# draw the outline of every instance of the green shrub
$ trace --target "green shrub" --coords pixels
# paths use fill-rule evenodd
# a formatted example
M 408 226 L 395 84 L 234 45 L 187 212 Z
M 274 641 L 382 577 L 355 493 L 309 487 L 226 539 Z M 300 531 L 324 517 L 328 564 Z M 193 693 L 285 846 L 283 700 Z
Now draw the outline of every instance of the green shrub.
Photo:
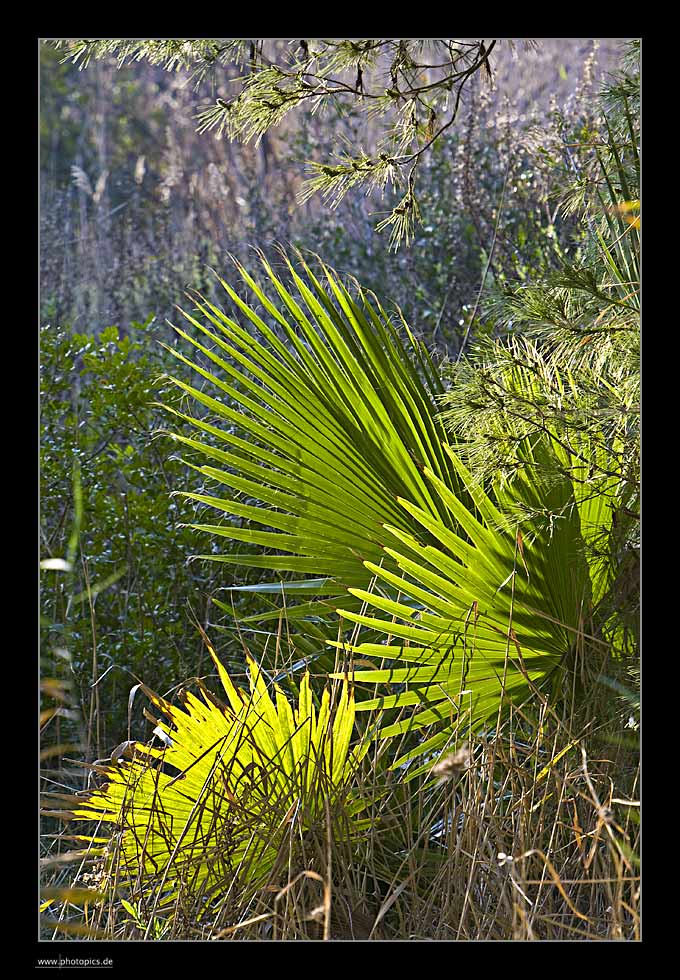
M 171 491 L 184 479 L 184 465 L 171 457 L 157 430 L 165 419 L 154 403 L 161 390 L 155 383 L 165 368 L 165 353 L 157 342 L 157 326 L 151 321 L 131 324 L 127 336 L 113 326 L 88 335 L 46 323 L 41 330 L 41 531 L 42 559 L 66 557 L 74 525 L 74 466 L 78 468 L 81 509 L 76 534 L 73 575 L 43 572 L 43 655 L 57 647 L 68 651 L 92 750 L 102 752 L 126 725 L 126 693 L 141 673 L 150 684 L 161 686 L 165 679 L 202 671 L 205 653 L 193 621 L 206 622 L 209 598 L 217 584 L 228 584 L 228 577 L 214 578 L 211 568 L 187 563 L 193 536 L 178 525 L 183 515 Z

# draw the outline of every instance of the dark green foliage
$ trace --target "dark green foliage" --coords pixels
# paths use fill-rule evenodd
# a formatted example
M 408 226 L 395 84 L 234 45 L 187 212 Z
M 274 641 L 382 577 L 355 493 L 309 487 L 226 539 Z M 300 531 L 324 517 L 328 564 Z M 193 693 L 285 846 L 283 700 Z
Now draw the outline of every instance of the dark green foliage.
M 228 584 L 228 575 L 215 582 L 211 568 L 187 563 L 194 536 L 177 525 L 184 515 L 170 492 L 184 481 L 185 467 L 168 453 L 169 447 L 156 432 L 165 419 L 153 403 L 162 391 L 154 382 L 164 370 L 166 355 L 156 341 L 157 324 L 133 323 L 125 337 L 114 326 L 89 335 L 46 324 L 41 331 L 41 526 L 42 558 L 66 557 L 74 525 L 74 464 L 79 468 L 82 514 L 73 551 L 74 575 L 43 571 L 44 656 L 56 647 L 68 649 L 86 723 L 96 693 L 98 697 L 97 730 L 89 735 L 104 747 L 126 729 L 126 694 L 135 681 L 130 672 L 161 688 L 168 678 L 200 673 L 205 654 L 193 620 L 206 624 L 209 598 L 217 584 Z M 113 668 L 93 691 L 91 684 L 109 668 Z

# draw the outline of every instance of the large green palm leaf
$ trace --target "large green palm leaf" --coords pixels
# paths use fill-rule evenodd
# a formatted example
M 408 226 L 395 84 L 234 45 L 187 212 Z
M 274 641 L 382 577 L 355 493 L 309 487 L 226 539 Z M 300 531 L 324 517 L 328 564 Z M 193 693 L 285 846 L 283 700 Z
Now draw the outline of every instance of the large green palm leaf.
M 194 331 L 176 331 L 199 352 L 194 361 L 173 349 L 173 353 L 213 387 L 219 399 L 179 379 L 174 382 L 207 410 L 205 417 L 180 416 L 209 439 L 175 434 L 176 440 L 210 460 L 197 468 L 203 476 L 228 489 L 228 495 L 187 492 L 186 496 L 226 516 L 221 522 L 191 525 L 217 539 L 232 541 L 226 551 L 199 556 L 240 566 L 274 571 L 294 598 L 307 593 L 322 599 L 288 611 L 289 619 L 331 608 L 346 587 L 368 584 L 365 561 L 381 561 L 386 522 L 408 532 L 418 524 L 397 502 L 402 495 L 447 524 L 451 517 L 422 471 L 425 465 L 450 486 L 458 486 L 455 471 L 444 449 L 447 440 L 437 417 L 436 398 L 442 387 L 426 352 L 405 327 L 401 335 L 382 309 L 360 291 L 356 297 L 323 265 L 324 287 L 304 261 L 286 265 L 296 292 L 290 292 L 263 257 L 263 269 L 277 302 L 239 265 L 239 271 L 262 311 L 262 316 L 223 281 L 224 288 L 247 322 L 247 329 L 208 302 L 198 299 L 195 314 L 184 313 Z M 290 581 L 290 573 L 320 575 L 327 581 Z M 233 541 L 267 550 L 256 555 L 233 546 Z
M 412 336 L 405 346 L 383 312 L 360 293 L 357 301 L 325 266 L 326 289 L 303 262 L 304 279 L 290 263 L 288 269 L 298 294 L 295 299 L 265 261 L 264 268 L 286 315 L 242 268 L 242 276 L 275 326 L 269 325 L 225 283 L 225 289 L 250 323 L 248 331 L 204 301 L 197 308 L 212 326 L 186 316 L 211 345 L 180 331 L 220 373 L 178 355 L 221 392 L 221 401 L 181 381 L 176 382 L 222 421 L 221 425 L 184 417 L 229 449 L 181 435 L 178 439 L 222 465 L 200 465 L 199 472 L 237 493 L 226 498 L 192 492 L 186 496 L 242 522 L 193 525 L 214 537 L 260 546 L 266 553 L 243 555 L 234 550 L 208 558 L 285 573 L 306 572 L 325 578 L 284 584 L 294 596 L 308 591 L 316 600 L 286 611 L 289 619 L 337 609 L 347 621 L 374 631 L 364 644 L 339 644 L 353 655 L 387 660 L 386 668 L 354 674 L 362 682 L 399 685 L 397 690 L 360 703 L 361 709 L 422 709 L 383 727 L 383 735 L 393 735 L 454 719 L 475 725 L 497 712 L 501 698 L 518 702 L 559 674 L 606 582 L 607 569 L 594 561 L 590 544 L 611 525 L 610 487 L 583 483 L 577 475 L 588 446 L 566 448 L 552 431 L 529 434 L 518 445 L 519 468 L 509 483 L 485 488 L 474 479 L 447 440 L 436 415 L 437 379 Z M 528 399 L 536 397 L 531 373 L 513 368 L 510 382 Z

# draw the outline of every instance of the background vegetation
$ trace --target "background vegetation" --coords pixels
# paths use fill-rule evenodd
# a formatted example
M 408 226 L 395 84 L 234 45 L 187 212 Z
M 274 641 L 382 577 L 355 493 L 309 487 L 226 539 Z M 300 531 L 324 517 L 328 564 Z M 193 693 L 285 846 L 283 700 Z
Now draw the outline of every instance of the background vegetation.
M 41 313 L 43 640 L 42 648 L 44 789 L 64 793 L 66 812 L 79 815 L 69 794 L 98 781 L 78 764 L 126 759 L 123 739 L 149 738 L 141 699 L 127 695 L 138 682 L 164 692 L 169 738 L 179 731 L 175 697 L 192 718 L 205 715 L 176 688 L 207 684 L 213 703 L 215 673 L 258 690 L 247 658 L 255 657 L 298 703 L 306 663 L 318 698 L 326 676 L 343 666 L 327 643 L 341 637 L 328 605 L 346 610 L 344 643 L 367 667 L 382 638 L 373 603 L 395 622 L 410 615 L 377 586 L 383 560 L 365 580 L 338 563 L 333 590 L 310 595 L 304 612 L 281 611 L 274 586 L 263 586 L 261 544 L 282 550 L 253 525 L 254 508 L 270 498 L 245 484 L 216 525 L 213 553 L 236 556 L 232 562 L 186 561 L 197 549 L 197 531 L 224 478 L 213 469 L 224 419 L 205 399 L 216 378 L 215 345 L 228 323 L 206 303 L 223 309 L 227 298 L 210 265 L 260 314 L 274 275 L 291 287 L 295 276 L 273 242 L 312 250 L 385 303 L 384 324 L 397 304 L 414 334 L 414 348 L 434 357 L 405 384 L 422 384 L 423 427 L 454 447 L 467 475 L 441 457 L 439 474 L 478 517 L 483 486 L 503 512 L 510 575 L 536 539 L 570 567 L 582 551 L 588 572 L 589 611 L 570 627 L 580 639 L 565 651 L 569 691 L 544 686 L 529 668 L 530 701 L 494 701 L 482 727 L 426 730 L 428 757 L 407 709 L 417 677 L 392 673 L 394 704 L 378 703 L 399 740 L 368 743 L 375 686 L 368 670 L 356 675 L 357 732 L 365 735 L 347 790 L 330 790 L 334 778 L 321 766 L 317 802 L 291 820 L 292 777 L 275 753 L 268 762 L 287 788 L 264 805 L 252 803 L 248 826 L 275 843 L 280 858 L 197 872 L 202 886 L 167 893 L 168 873 L 135 865 L 123 892 L 102 865 L 76 872 L 52 809 L 46 817 L 43 858 L 48 876 L 43 934 L 124 938 L 638 938 L 637 778 L 638 318 L 638 124 L 636 50 L 576 41 L 567 49 L 548 40 L 534 50 L 498 48 L 492 89 L 481 72 L 469 80 L 458 118 L 420 163 L 414 241 L 395 252 L 387 235 L 375 234 L 375 210 L 393 214 L 402 197 L 395 189 L 384 200 L 350 191 L 333 211 L 314 198 L 296 205 L 306 161 L 328 159 L 344 139 L 348 147 L 375 146 L 380 127 L 351 104 L 269 130 L 257 146 L 196 134 L 195 93 L 179 73 L 142 60 L 119 69 L 106 56 L 80 71 L 51 45 L 41 46 Z M 502 501 L 503 488 L 538 449 L 536 435 L 549 441 L 539 490 Z M 221 402 L 248 428 L 248 372 L 240 369 Z M 588 535 L 571 545 L 560 531 L 571 519 L 557 489 L 567 479 Z M 191 366 L 187 340 L 205 342 L 190 323 L 179 339 L 164 321 L 181 324 L 177 303 L 213 331 Z M 377 486 L 393 486 L 360 431 L 352 446 Z M 340 350 L 319 313 L 311 321 L 334 358 Z M 540 603 L 552 573 L 529 559 Z M 229 251 L 253 278 L 239 285 L 226 266 Z M 395 466 L 394 495 L 408 496 L 408 467 Z M 100 819 L 113 804 L 105 796 L 79 814 Z M 465 516 L 438 502 L 436 513 L 452 528 Z M 483 552 L 488 539 L 468 522 L 464 538 Z M 443 530 L 430 526 L 430 546 L 452 547 Z M 204 821 L 209 770 L 195 800 Z M 263 247 L 273 266 L 263 272 L 251 248 Z M 342 412 L 322 390 L 319 411 Z M 284 295 L 274 290 L 274 308 L 289 316 Z M 176 452 L 200 469 L 198 486 Z M 243 338 L 248 358 L 260 356 L 252 338 Z M 370 372 L 380 390 L 388 364 Z M 618 70 L 602 92 L 603 69 Z M 294 333 L 275 333 L 293 350 Z M 191 442 L 198 421 L 204 446 Z M 206 896 L 206 880 L 223 886 Z

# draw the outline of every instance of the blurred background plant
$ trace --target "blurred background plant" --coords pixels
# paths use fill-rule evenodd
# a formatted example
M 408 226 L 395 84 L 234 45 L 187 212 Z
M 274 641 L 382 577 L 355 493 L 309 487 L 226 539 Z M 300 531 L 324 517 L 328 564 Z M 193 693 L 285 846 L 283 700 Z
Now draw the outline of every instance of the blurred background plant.
M 178 508 L 170 493 L 180 482 L 186 467 L 170 456 L 156 431 L 165 418 L 153 403 L 163 389 L 156 383 L 164 363 L 151 318 L 144 323 L 130 323 L 124 337 L 115 326 L 81 334 L 46 322 L 41 329 L 41 543 L 43 559 L 49 563 L 67 558 L 67 572 L 44 571 L 42 595 L 44 646 L 52 650 L 67 631 L 73 683 L 88 731 L 89 760 L 98 756 L 127 723 L 126 692 L 142 672 L 148 683 L 161 686 L 164 678 L 186 676 L 200 670 L 205 652 L 194 622 L 206 623 L 209 597 L 216 585 L 212 569 L 186 562 L 191 549 L 191 534 L 179 527 Z M 172 392 L 166 393 L 171 403 L 177 403 Z
M 382 132 L 376 121 L 365 120 L 354 103 L 327 106 L 324 115 L 301 114 L 266 132 L 258 144 L 243 144 L 196 131 L 195 107 L 198 96 L 182 71 L 169 72 L 145 61 L 127 63 L 119 71 L 115 58 L 92 60 L 85 71 L 62 61 L 64 51 L 41 45 L 41 196 L 42 301 L 51 320 L 74 325 L 141 322 L 152 312 L 161 326 L 187 283 L 216 295 L 205 266 L 221 267 L 227 250 L 246 260 L 249 246 L 266 247 L 274 241 L 308 247 L 332 258 L 335 269 L 359 276 L 365 286 L 399 304 L 416 332 L 450 350 L 456 350 L 488 263 L 486 286 L 554 266 L 556 246 L 566 246 L 575 223 L 558 219 L 554 195 L 579 157 L 579 133 L 595 124 L 595 93 L 603 72 L 616 66 L 617 39 L 558 41 L 545 38 L 535 50 L 499 43 L 493 53 L 494 89 L 477 73 L 467 82 L 456 121 L 421 159 L 418 181 L 422 223 L 411 248 L 392 253 L 388 236 L 374 233 L 375 214 L 392 202 L 354 190 L 332 210 L 317 197 L 297 203 L 308 160 L 328 160 L 339 144 L 371 148 Z M 534 152 L 530 137 L 540 131 L 550 152 Z

